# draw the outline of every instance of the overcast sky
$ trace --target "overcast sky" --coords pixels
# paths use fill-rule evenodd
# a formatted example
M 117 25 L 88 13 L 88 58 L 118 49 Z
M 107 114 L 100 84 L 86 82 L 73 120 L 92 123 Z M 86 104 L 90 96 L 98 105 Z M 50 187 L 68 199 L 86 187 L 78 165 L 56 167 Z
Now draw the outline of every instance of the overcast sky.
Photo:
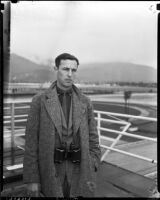
M 11 52 L 25 57 L 37 62 L 45 62 L 50 58 L 54 59 L 57 55 L 64 52 L 68 52 L 78 57 L 81 63 L 98 62 L 115 62 L 119 61 L 124 62 L 129 62 L 151 66 L 155 68 L 157 67 L 157 11 L 155 11 L 155 5 L 159 2 L 151 1 L 132 1 L 128 2 L 124 1 L 101 1 L 88 2 L 72 1 L 62 2 L 47 1 L 49 2 L 39 1 L 27 2 L 28 1 L 15 4 L 11 4 Z

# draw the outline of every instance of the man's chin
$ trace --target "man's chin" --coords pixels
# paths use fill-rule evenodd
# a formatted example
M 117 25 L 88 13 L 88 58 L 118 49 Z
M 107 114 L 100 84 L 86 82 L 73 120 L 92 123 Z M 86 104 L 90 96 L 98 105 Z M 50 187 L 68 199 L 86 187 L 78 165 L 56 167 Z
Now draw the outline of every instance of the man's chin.
M 66 82 L 64 86 L 67 88 L 73 87 L 72 86 L 73 83 L 71 82 L 67 82 L 67 84 Z

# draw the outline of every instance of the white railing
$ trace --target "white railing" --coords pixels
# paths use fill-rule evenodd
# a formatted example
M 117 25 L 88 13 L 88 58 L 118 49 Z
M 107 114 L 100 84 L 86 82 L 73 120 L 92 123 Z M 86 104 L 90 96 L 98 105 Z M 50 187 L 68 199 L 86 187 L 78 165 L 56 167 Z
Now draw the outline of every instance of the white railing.
M 131 125 L 131 123 L 125 120 L 121 119 L 121 117 L 126 118 L 131 118 L 150 121 L 154 122 L 158 122 L 156 118 L 152 118 L 140 116 L 136 116 L 124 114 L 120 114 L 116 113 L 99 111 L 95 110 L 95 114 L 98 116 L 94 118 L 97 120 L 97 124 L 99 139 L 100 146 L 106 149 L 106 150 L 101 159 L 102 162 L 106 157 L 110 151 L 113 151 L 133 157 L 134 157 L 154 163 L 157 163 L 157 160 L 156 160 L 142 156 L 128 152 L 115 148 L 116 145 L 120 140 L 122 136 L 127 136 L 139 139 L 148 140 L 153 142 L 157 142 L 157 138 L 152 138 L 144 136 L 128 133 L 127 132 Z M 11 110 L 11 115 L 9 116 L 4 116 L 4 137 L 11 137 L 11 147 L 13 151 L 13 149 L 15 145 L 15 137 L 25 135 L 25 127 L 16 127 L 15 124 L 17 122 L 26 122 L 27 118 L 28 115 L 26 114 L 19 115 L 15 115 L 15 110 L 18 109 L 25 109 L 31 107 L 29 106 L 22 106 L 17 107 L 18 102 L 19 103 L 29 103 L 32 101 L 27 99 L 28 100 L 22 102 L 18 100 L 10 101 L 4 103 L 9 104 L 10 104 L 10 109 L 8 106 L 4 108 L 4 113 L 5 115 L 5 110 Z M 120 124 L 123 125 L 122 130 L 116 130 L 102 127 L 101 124 L 102 121 L 116 124 Z M 22 168 L 23 166 L 22 164 L 16 165 L 14 163 L 14 158 L 12 158 L 12 161 L 11 166 L 8 166 L 7 170 L 12 170 L 18 168 Z M 117 134 L 118 136 L 115 138 L 105 136 L 101 135 L 101 131 L 112 132 Z M 108 145 L 101 144 L 101 140 L 106 141 L 110 141 L 112 142 L 111 146 L 106 146 Z M 101 116 L 102 114 L 108 116 L 113 119 L 102 118 Z M 10 130 L 7 129 L 7 124 L 10 124 Z M 24 150 L 24 148 L 20 146 L 17 147 L 23 150 Z M 18 118 L 24 118 L 22 119 L 16 119 Z
M 120 119 L 116 118 L 117 119 L 116 121 L 114 120 L 106 119 L 101 117 L 102 114 L 107 116 L 115 118 L 116 115 L 116 117 L 131 118 L 137 119 L 150 121 L 154 122 L 158 122 L 156 118 L 152 118 L 140 116 L 129 115 L 125 114 L 121 114 L 109 112 L 97 111 L 98 110 L 94 111 L 97 115 L 96 120 L 97 120 L 97 124 L 99 139 L 100 146 L 106 149 L 107 149 L 101 158 L 101 161 L 105 160 L 104 159 L 110 151 L 110 150 L 124 154 L 129 156 L 138 158 L 144 160 L 154 163 L 157 163 L 157 160 L 156 160 L 142 156 L 128 152 L 115 148 L 114 148 L 117 143 L 118 143 L 122 136 L 127 136 L 139 139 L 147 140 L 155 142 L 157 142 L 157 138 L 153 138 L 129 133 L 126 132 L 129 128 L 131 125 L 131 123 L 127 121 Z M 101 121 L 107 122 L 111 122 L 119 124 L 123 124 L 126 126 L 124 126 L 122 131 L 119 131 L 107 128 L 102 128 L 101 125 Z M 101 130 L 108 132 L 118 133 L 116 134 L 118 134 L 117 138 L 113 139 L 109 139 L 108 137 L 104 136 L 101 135 Z M 106 140 L 112 141 L 112 142 L 111 146 L 109 146 L 101 144 L 101 139 Z
M 31 107 L 27 105 L 23 106 L 18 106 L 19 103 L 30 103 L 31 101 L 31 99 L 29 99 L 22 101 L 14 99 L 12 100 L 7 100 L 3 102 L 8 105 L 6 106 L 4 106 L 4 114 L 3 118 L 4 132 L 4 139 L 6 139 L 8 141 L 7 139 L 11 139 L 10 141 L 11 143 L 10 148 L 11 146 L 10 162 L 10 166 L 7 165 L 6 168 L 8 170 L 13 170 L 23 168 L 23 164 L 16 164 L 15 161 L 15 151 L 14 149 L 16 145 L 15 142 L 15 137 L 24 136 L 25 134 L 25 126 L 16 126 L 16 123 L 25 122 L 27 121 L 28 114 L 15 114 L 16 110 L 20 109 L 22 110 L 30 108 Z M 20 146 L 16 146 L 20 149 L 24 150 L 24 148 Z

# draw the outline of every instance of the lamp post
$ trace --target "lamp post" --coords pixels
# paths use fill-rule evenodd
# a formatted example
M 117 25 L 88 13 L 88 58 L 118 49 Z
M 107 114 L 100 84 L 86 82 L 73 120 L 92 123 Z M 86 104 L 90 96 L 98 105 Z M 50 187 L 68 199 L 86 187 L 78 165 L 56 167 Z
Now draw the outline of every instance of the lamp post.
M 125 105 L 125 114 L 129 114 L 129 105 L 128 101 L 131 97 L 131 93 L 133 92 L 130 91 L 124 91 L 124 95 Z

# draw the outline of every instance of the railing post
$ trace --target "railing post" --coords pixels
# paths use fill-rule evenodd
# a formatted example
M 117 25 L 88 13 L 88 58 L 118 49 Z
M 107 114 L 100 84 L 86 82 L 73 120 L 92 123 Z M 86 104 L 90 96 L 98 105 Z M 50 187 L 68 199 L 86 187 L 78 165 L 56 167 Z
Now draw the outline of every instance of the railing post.
M 15 130 L 14 132 L 15 126 L 14 116 L 15 114 L 15 105 L 13 101 L 11 104 L 11 165 L 14 165 L 15 161 L 14 152 L 15 142 L 14 138 L 15 140 L 14 135 Z
M 99 129 L 101 126 L 101 113 L 99 111 L 97 114 L 97 125 L 98 131 L 99 141 L 99 145 L 101 145 L 100 134 L 101 130 Z
M 122 134 L 119 134 L 118 136 L 113 142 L 110 147 L 113 148 L 115 146 L 122 136 Z M 109 149 L 107 150 L 106 151 L 101 158 L 101 161 L 105 160 L 104 159 L 110 151 Z M 131 123 L 128 123 L 124 128 L 122 131 L 122 133 L 128 131 L 126 130 L 130 127 Z

